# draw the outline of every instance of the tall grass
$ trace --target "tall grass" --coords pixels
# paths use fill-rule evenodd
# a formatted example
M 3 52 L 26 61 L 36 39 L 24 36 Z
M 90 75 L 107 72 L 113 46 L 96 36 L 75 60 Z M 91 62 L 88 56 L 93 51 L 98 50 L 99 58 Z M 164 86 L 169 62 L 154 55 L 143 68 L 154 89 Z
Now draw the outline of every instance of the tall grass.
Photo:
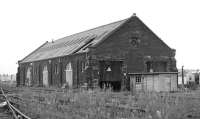
M 132 95 L 128 92 L 123 92 L 117 93 L 110 91 L 103 91 L 99 89 L 97 90 L 65 90 L 57 92 L 58 91 L 49 92 L 43 91 L 35 92 L 27 88 L 20 93 L 20 97 L 27 102 L 22 109 L 26 109 L 24 111 L 31 113 L 38 114 L 38 117 L 34 118 L 49 119 L 182 119 L 187 118 L 188 115 L 191 116 L 195 115 L 190 113 L 195 112 L 200 112 L 200 105 L 199 103 L 200 99 L 200 95 L 198 92 L 192 93 L 193 92 L 187 93 L 161 93 L 149 92 L 145 93 L 141 92 L 134 95 Z M 196 114 L 198 117 L 198 113 Z

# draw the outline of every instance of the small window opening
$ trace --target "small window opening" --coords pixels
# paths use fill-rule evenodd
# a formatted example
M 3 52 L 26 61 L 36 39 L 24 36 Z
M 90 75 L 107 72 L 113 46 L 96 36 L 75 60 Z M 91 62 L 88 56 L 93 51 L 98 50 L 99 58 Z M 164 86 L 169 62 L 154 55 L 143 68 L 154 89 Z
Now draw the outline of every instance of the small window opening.
M 136 83 L 141 83 L 141 75 L 136 75 Z

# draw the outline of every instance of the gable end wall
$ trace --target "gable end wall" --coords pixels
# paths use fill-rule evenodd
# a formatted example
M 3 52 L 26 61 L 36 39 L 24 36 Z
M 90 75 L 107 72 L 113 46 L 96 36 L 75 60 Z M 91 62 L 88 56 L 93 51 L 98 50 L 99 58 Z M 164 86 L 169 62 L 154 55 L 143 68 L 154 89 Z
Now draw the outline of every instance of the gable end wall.
M 152 56 L 150 57 L 156 59 L 154 58 L 164 57 L 165 61 L 166 59 L 170 67 L 174 67 L 172 68 L 168 68 L 168 72 L 172 69 L 176 69 L 176 63 L 172 63 L 175 62 L 173 53 L 172 49 L 168 46 L 153 33 L 140 19 L 136 17 L 133 17 L 130 19 L 116 31 L 112 34 L 105 40 L 95 48 L 93 49 L 91 54 L 97 58 L 95 59 L 122 59 L 126 62 L 128 72 L 145 72 L 145 57 Z M 130 42 L 132 36 L 136 36 L 139 38 L 139 42 L 137 47 L 134 47 Z

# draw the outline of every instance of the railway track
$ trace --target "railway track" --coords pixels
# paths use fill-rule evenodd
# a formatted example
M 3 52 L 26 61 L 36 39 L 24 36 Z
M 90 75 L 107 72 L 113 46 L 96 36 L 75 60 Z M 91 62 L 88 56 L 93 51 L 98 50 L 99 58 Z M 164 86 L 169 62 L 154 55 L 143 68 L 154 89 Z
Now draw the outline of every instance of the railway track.
M 0 110 L 0 119 L 11 119 L 12 117 L 11 118 L 11 113 L 8 109 L 8 107 L 4 106 L 6 107 L 1 107 Z
M 13 106 L 12 102 L 10 102 L 6 95 L 7 93 L 8 94 L 12 91 L 6 90 L 1 88 L 0 99 L 2 105 L 0 107 L 0 119 L 32 119 L 23 113 L 18 109 L 14 106 Z M 6 94 L 4 93 L 6 92 Z
M 49 103 L 46 98 L 49 95 L 55 95 L 56 92 L 60 95 L 66 94 L 67 92 L 66 90 L 57 88 L 48 88 L 36 87 L 38 88 L 32 87 L 20 87 L 16 88 L 8 87 L 4 87 L 2 92 L 0 90 L 0 98 L 4 99 L 0 102 L 5 101 L 6 97 L 10 99 L 6 99 L 12 104 L 13 103 L 16 108 L 19 104 L 21 109 L 21 110 L 25 111 L 32 119 L 39 119 L 43 113 L 41 113 L 34 109 L 46 110 L 45 109 L 52 111 L 51 113 L 47 113 L 49 117 L 58 115 L 64 119 L 65 117 L 59 115 L 65 115 L 61 112 L 68 112 L 68 110 L 70 114 L 71 109 L 69 109 L 70 104 L 73 105 L 73 100 L 66 98 L 62 98 L 62 96 L 55 98 L 57 102 Z M 143 104 L 138 103 L 134 105 L 130 106 L 125 104 L 130 100 L 135 100 L 137 99 L 133 96 L 132 98 L 127 95 L 129 94 L 115 93 L 111 93 L 113 92 L 106 94 L 109 95 L 105 103 L 105 109 L 109 109 L 108 110 L 112 108 L 116 109 L 120 112 L 124 111 L 125 109 L 125 112 L 130 112 L 136 115 L 144 115 L 148 113 L 143 106 Z M 173 93 L 167 94 L 163 93 L 157 94 L 157 98 L 161 97 L 161 100 L 168 104 L 172 105 L 177 104 L 184 104 L 184 101 L 188 101 L 199 102 L 200 100 L 200 93 L 192 92 L 188 93 L 186 92 L 184 93 Z M 195 105 L 196 107 L 192 106 L 191 108 L 197 109 L 195 110 L 185 110 L 185 112 L 179 117 L 184 117 L 184 119 L 200 119 L 200 110 L 199 105 Z M 0 119 L 11 119 L 14 117 L 11 108 L 10 110 L 8 106 L 4 109 L 0 110 Z M 98 97 L 99 94 L 104 96 L 106 92 L 99 92 L 98 94 L 96 93 L 90 93 L 91 98 L 92 97 Z M 77 114 L 88 115 L 93 115 L 89 112 L 79 110 L 78 109 Z M 12 110 L 13 109 L 17 116 L 18 116 L 19 113 L 11 106 Z M 30 107 L 32 107 L 32 110 L 22 110 Z M 79 90 L 71 91 L 75 93 L 77 92 L 75 91 L 79 92 Z M 25 91 L 26 97 L 22 95 Z M 59 107 L 55 107 L 55 105 L 61 106 Z M 180 97 L 180 99 L 177 103 L 176 99 L 177 101 Z M 8 117 L 6 116 L 11 115 L 13 116 Z M 32 92 L 31 96 L 28 95 Z M 24 117 L 23 117 L 23 119 L 28 119 Z M 4 91 L 5 94 L 3 94 Z M 184 99 L 183 101 L 181 100 Z M 69 102 L 72 101 L 71 103 Z M 2 117 L 1 115 L 2 112 Z M 19 119 L 21 118 L 16 118 Z

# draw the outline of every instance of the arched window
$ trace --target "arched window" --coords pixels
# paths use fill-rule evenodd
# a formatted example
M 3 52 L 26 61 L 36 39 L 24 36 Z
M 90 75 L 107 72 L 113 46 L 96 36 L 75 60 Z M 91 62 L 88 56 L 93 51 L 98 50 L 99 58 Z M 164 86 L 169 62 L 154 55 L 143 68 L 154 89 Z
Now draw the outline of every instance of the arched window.
M 66 66 L 66 71 L 72 71 L 72 69 L 71 62 L 69 62 Z
M 43 67 L 43 71 L 49 71 L 47 69 L 47 65 L 46 65 Z

